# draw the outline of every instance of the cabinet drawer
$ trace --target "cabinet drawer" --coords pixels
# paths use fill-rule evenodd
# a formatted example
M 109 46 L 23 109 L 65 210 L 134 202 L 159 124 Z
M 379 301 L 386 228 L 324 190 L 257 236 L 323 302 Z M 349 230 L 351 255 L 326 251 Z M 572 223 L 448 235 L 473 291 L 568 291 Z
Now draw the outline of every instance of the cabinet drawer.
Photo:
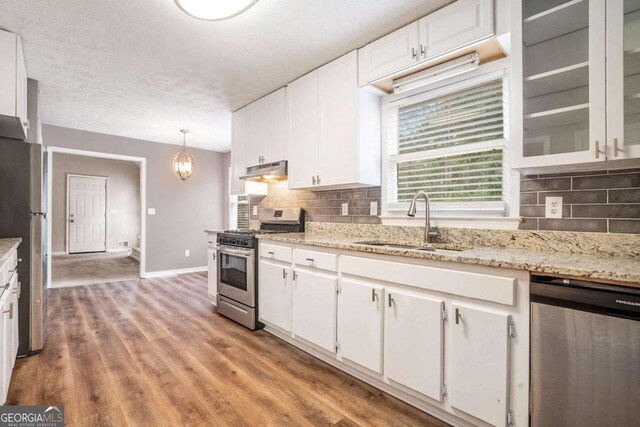
M 295 249 L 293 258 L 296 265 L 306 266 L 331 271 L 337 271 L 337 255 L 329 253 L 299 249 Z
M 283 246 L 259 243 L 259 256 L 265 258 L 284 262 L 291 263 L 292 261 L 292 248 Z
M 494 275 L 432 267 L 373 259 L 349 256 L 342 256 L 340 263 L 341 273 L 347 274 L 430 290 L 513 306 L 515 302 L 515 293 L 516 279 Z

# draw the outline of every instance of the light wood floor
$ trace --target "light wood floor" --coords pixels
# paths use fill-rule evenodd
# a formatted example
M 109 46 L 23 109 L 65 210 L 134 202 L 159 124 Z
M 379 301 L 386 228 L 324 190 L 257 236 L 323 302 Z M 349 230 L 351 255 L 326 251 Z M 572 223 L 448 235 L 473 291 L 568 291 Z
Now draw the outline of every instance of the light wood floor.
M 17 361 L 12 380 L 7 405 L 63 404 L 67 426 L 182 425 L 342 425 L 403 425 L 444 426 L 440 421 L 318 360 L 262 331 L 253 333 L 212 312 L 206 293 L 206 276 L 200 272 L 171 278 L 148 279 L 50 290 L 48 340 L 44 351 L 38 355 Z

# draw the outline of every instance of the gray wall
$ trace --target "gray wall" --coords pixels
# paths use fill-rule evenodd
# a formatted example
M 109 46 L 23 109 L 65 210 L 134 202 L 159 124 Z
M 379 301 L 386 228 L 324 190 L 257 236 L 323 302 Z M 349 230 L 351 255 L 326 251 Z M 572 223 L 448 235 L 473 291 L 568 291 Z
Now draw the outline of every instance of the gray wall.
M 108 177 L 107 196 L 107 249 L 121 249 L 117 242 L 127 240 L 132 248 L 139 246 L 137 237 L 140 233 L 140 169 L 138 164 L 134 162 L 56 153 L 53 157 L 52 205 L 53 211 L 51 216 L 52 236 L 52 252 L 64 252 L 66 248 L 67 174 L 73 174 L 103 176 Z
M 207 266 L 206 238 L 203 230 L 207 228 L 222 228 L 226 209 L 225 204 L 226 182 L 225 154 L 216 152 L 196 149 L 189 150 L 198 160 L 192 177 L 185 181 L 176 178 L 171 169 L 171 160 L 181 148 L 177 146 L 54 126 L 44 125 L 43 130 L 43 140 L 45 145 L 133 156 L 147 158 L 146 208 L 156 208 L 156 216 L 146 216 L 146 272 Z M 184 256 L 185 249 L 189 249 L 192 255 L 188 258 Z

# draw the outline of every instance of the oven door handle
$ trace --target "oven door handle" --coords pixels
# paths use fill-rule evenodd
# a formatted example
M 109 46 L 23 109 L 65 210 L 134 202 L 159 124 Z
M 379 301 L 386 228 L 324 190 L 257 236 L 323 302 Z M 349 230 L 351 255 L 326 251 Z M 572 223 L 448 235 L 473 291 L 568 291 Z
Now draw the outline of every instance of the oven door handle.
M 234 255 L 241 256 L 247 258 L 251 257 L 253 255 L 253 251 L 252 250 L 248 251 L 232 249 L 227 247 L 219 246 L 218 245 L 217 250 L 221 253 L 226 253 Z

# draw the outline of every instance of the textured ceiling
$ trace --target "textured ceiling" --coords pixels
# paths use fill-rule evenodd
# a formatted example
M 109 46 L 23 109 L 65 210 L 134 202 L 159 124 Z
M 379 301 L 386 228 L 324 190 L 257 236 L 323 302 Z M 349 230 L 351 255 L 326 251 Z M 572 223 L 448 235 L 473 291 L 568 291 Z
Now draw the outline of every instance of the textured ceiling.
M 261 0 L 244 14 L 226 21 L 208 22 L 191 18 L 176 7 L 173 0 L 1 0 L 0 5 L 0 27 L 22 35 L 29 77 L 40 81 L 43 123 L 167 143 L 181 144 L 180 128 L 190 128 L 187 145 L 218 151 L 229 151 L 231 112 L 342 54 L 367 43 L 452 1 L 448 0 Z

